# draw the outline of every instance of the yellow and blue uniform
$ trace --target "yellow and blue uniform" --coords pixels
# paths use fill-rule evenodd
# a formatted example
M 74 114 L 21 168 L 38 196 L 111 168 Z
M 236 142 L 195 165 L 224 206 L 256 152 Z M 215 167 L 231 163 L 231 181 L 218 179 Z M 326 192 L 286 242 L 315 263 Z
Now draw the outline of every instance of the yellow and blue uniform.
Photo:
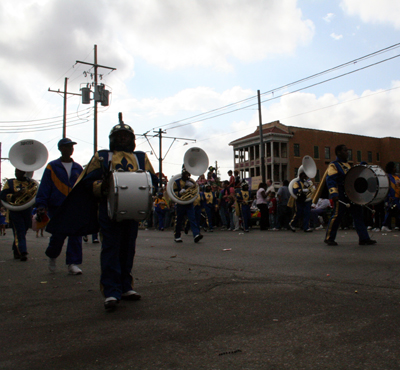
M 218 201 L 216 193 L 212 191 L 207 192 L 207 191 L 201 193 L 201 197 L 202 203 L 206 213 L 208 226 L 209 230 L 213 230 L 213 220 L 216 206 L 218 203 Z
M 192 232 L 194 237 L 200 234 L 200 230 L 196 220 L 195 214 L 194 207 L 193 203 L 187 204 L 181 204 L 177 203 L 176 208 L 176 213 L 175 228 L 174 235 L 175 239 L 179 239 L 181 236 L 182 225 L 185 214 L 189 221 Z M 175 194 L 179 197 L 179 192 L 185 187 L 186 183 L 182 178 L 178 178 L 173 185 L 173 190 Z
M 294 215 L 289 225 L 295 226 L 298 220 L 302 218 L 303 222 L 302 229 L 305 231 L 309 230 L 309 224 L 311 212 L 311 201 L 306 201 L 304 191 L 306 189 L 304 181 L 300 179 L 298 181 L 294 182 L 293 187 L 293 192 L 297 197 L 295 204 L 295 208 Z
M 85 187 L 89 193 L 91 193 L 98 202 L 98 219 L 102 241 L 101 258 L 101 276 L 100 280 L 102 291 L 105 297 L 114 297 L 120 301 L 121 295 L 133 289 L 133 278 L 131 274 L 135 254 L 136 242 L 138 231 L 138 222 L 134 220 L 123 220 L 118 222 L 109 218 L 107 207 L 107 194 L 102 192 L 102 184 L 111 170 L 118 170 L 126 172 L 135 172 L 139 170 L 144 170 L 150 172 L 153 183 L 156 187 L 157 182 L 157 178 L 154 174 L 154 170 L 147 156 L 144 152 L 131 152 L 103 150 L 96 153 L 89 163 L 82 176 L 79 185 Z M 99 230 L 87 229 L 80 232 L 92 233 Z M 109 160 L 112 154 L 111 162 Z
M 9 222 L 13 230 L 14 238 L 12 247 L 15 257 L 20 256 L 23 254 L 27 254 L 27 250 L 26 235 L 28 230 L 31 226 L 31 217 L 32 207 L 28 207 L 26 210 L 17 211 L 9 210 Z M 8 203 L 15 201 L 15 194 L 21 190 L 26 191 L 32 183 L 31 179 L 24 178 L 24 180 L 20 181 L 16 179 L 9 179 L 5 184 L 0 194 L 1 200 Z
M 388 193 L 386 200 L 387 204 L 387 208 L 383 223 L 383 226 L 390 227 L 390 221 L 393 216 L 397 218 L 396 223 L 400 218 L 400 178 L 396 175 L 391 174 L 387 173 L 390 185 Z
M 344 186 L 345 177 L 351 166 L 346 162 L 342 162 L 338 158 L 329 164 L 326 175 L 326 186 L 327 184 L 330 199 L 337 196 L 339 199 L 334 202 L 332 215 L 328 223 L 325 239 L 325 241 L 335 241 L 336 235 L 341 222 L 341 220 L 347 209 L 346 205 L 338 201 L 339 200 L 347 204 L 350 203 L 350 207 L 349 209 L 353 218 L 355 228 L 359 237 L 359 241 L 363 242 L 370 239 L 368 233 L 367 229 L 363 221 L 363 214 L 361 206 L 350 202 L 345 193 Z
M 166 210 L 165 209 L 167 205 L 167 202 L 165 198 L 164 197 L 158 198 L 160 197 L 157 197 L 154 202 L 155 207 L 155 211 L 157 214 L 158 218 L 159 230 L 164 230 L 164 222 Z
M 69 177 L 67 172 L 60 158 L 59 159 L 49 162 L 43 174 L 36 198 L 36 208 L 42 207 L 46 208 L 50 219 L 55 215 L 59 208 L 72 190 L 73 187 L 83 170 L 82 166 L 75 162 L 72 162 L 71 173 Z M 81 236 L 69 236 L 67 245 L 66 260 L 67 265 L 75 264 L 78 265 L 82 263 L 82 240 Z M 57 258 L 61 253 L 64 242 L 68 235 L 71 235 L 67 232 L 65 233 L 52 233 L 46 253 L 49 258 Z M 76 217 L 76 215 L 71 215 L 71 217 Z

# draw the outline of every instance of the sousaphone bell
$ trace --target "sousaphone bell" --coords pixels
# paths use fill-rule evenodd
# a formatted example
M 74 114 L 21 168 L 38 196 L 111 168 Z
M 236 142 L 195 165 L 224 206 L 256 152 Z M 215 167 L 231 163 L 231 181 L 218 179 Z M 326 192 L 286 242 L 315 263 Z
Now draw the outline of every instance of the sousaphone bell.
M 194 175 L 199 176 L 203 174 L 207 169 L 209 164 L 209 160 L 206 153 L 202 148 L 194 147 L 187 150 L 184 156 L 184 166 L 187 172 Z M 179 204 L 185 205 L 193 203 L 199 195 L 199 188 L 197 184 L 193 179 L 189 178 L 188 182 L 189 181 L 193 184 L 182 197 L 179 197 L 174 193 L 173 188 L 175 181 L 181 178 L 182 174 L 178 174 L 171 178 L 167 185 L 167 193 L 171 200 Z

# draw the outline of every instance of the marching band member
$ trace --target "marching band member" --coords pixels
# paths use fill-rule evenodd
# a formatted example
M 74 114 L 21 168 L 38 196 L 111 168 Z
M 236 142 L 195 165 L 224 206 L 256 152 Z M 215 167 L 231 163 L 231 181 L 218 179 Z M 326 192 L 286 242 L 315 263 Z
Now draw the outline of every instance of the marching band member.
M 157 185 L 157 178 L 154 174 L 153 168 L 145 152 L 135 151 L 135 137 L 133 129 L 128 125 L 124 124 L 120 114 L 120 123 L 113 127 L 109 135 L 109 150 L 101 150 L 95 153 L 78 180 L 77 183 L 57 214 L 50 222 L 46 229 L 48 231 L 56 230 L 65 233 L 62 220 L 67 216 L 69 220 L 68 231 L 70 235 L 89 235 L 100 231 L 102 247 L 100 258 L 101 268 L 100 285 L 105 299 L 104 306 L 107 311 L 113 311 L 121 299 L 133 301 L 142 298 L 134 289 L 134 282 L 131 272 L 133 267 L 138 229 L 138 222 L 134 220 L 124 220 L 117 222 L 108 216 L 107 202 L 108 193 L 114 189 L 109 189 L 109 178 L 112 174 L 112 170 L 135 172 L 139 170 L 144 170 L 150 172 L 153 184 Z M 75 218 L 70 216 L 76 214 Z
M 371 245 L 376 243 L 376 241 L 370 239 L 367 229 L 363 221 L 362 207 L 359 205 L 351 203 L 345 193 L 344 186 L 345 175 L 351 167 L 347 162 L 348 156 L 348 150 L 346 146 L 342 144 L 335 147 L 336 160 L 330 163 L 324 176 L 329 193 L 329 197 L 333 200 L 333 210 L 332 215 L 328 223 L 325 239 L 324 241 L 327 245 L 334 246 L 338 245 L 335 239 L 342 218 L 347 208 L 346 204 L 350 204 L 349 208 L 353 218 L 355 227 L 359 238 L 359 245 Z
M 61 157 L 48 163 L 42 177 L 36 198 L 37 213 L 43 213 L 46 209 L 50 219 L 54 216 L 58 209 L 71 191 L 78 178 L 83 170 L 82 166 L 74 161 L 71 157 L 74 151 L 74 147 L 77 143 L 68 138 L 63 138 L 58 143 L 58 148 L 61 153 Z M 68 267 L 69 274 L 76 275 L 82 274 L 82 270 L 78 267 L 82 262 L 82 238 L 79 236 L 69 236 L 68 239 L 66 255 L 66 263 Z M 48 269 L 52 272 L 56 272 L 56 260 L 61 253 L 64 242 L 68 234 L 52 233 L 45 253 L 49 259 Z
M 391 232 L 390 223 L 391 218 L 395 216 L 396 222 L 396 226 L 398 226 L 400 219 L 400 178 L 396 174 L 396 168 L 395 163 L 391 161 L 387 163 L 385 170 L 389 178 L 390 184 L 389 191 L 386 200 L 387 204 L 385 217 L 383 222 L 382 231 Z
M 207 184 L 205 188 L 205 191 L 201 194 L 202 196 L 203 206 L 205 210 L 207 218 L 208 230 L 209 232 L 213 232 L 213 220 L 216 207 L 216 206 L 218 202 L 216 193 L 212 191 L 211 185 Z
M 302 227 L 304 232 L 311 232 L 313 231 L 309 226 L 310 217 L 311 213 L 311 201 L 307 201 L 307 195 L 308 189 L 311 185 L 302 167 L 300 167 L 298 176 L 299 178 L 293 185 L 293 192 L 297 197 L 295 204 L 295 212 L 293 217 L 289 225 L 290 228 L 294 233 L 296 230 L 294 226 L 298 221 L 301 217 L 303 219 L 303 223 Z
M 175 242 L 179 243 L 183 242 L 181 237 L 181 233 L 184 216 L 186 215 L 190 223 L 190 227 L 192 231 L 195 243 L 198 243 L 203 237 L 200 233 L 199 225 L 197 224 L 195 216 L 193 203 L 186 204 L 182 204 L 176 203 L 176 215 L 174 237 Z M 190 180 L 190 174 L 183 166 L 180 178 L 176 179 L 173 185 L 173 190 L 177 198 L 181 197 L 193 187 L 196 186 Z
M 28 230 L 31 225 L 31 216 L 32 208 L 30 207 L 20 211 L 8 210 L 9 218 L 9 222 L 13 229 L 14 239 L 12 248 L 15 259 L 20 259 L 20 261 L 27 261 L 27 250 L 26 235 Z M 5 183 L 0 195 L 1 200 L 8 203 L 14 202 L 25 195 L 33 182 L 30 178 L 25 177 L 26 172 L 16 169 L 15 170 L 15 179 L 10 179 Z
M 104 306 L 107 311 L 114 310 L 121 299 L 128 300 L 138 300 L 142 297 L 134 289 L 134 280 L 131 273 L 133 267 L 138 229 L 138 222 L 134 220 L 123 220 L 118 222 L 109 218 L 107 207 L 107 197 L 110 190 L 108 178 L 112 170 L 135 172 L 140 169 L 151 172 L 153 184 L 158 184 L 154 170 L 145 152 L 134 151 L 136 145 L 134 132 L 132 128 L 122 122 L 122 116 L 120 116 L 120 123 L 113 127 L 109 135 L 109 142 L 110 150 L 103 150 L 96 153 L 87 166 L 82 181 L 83 185 L 99 200 L 98 220 L 100 228 L 102 245 L 101 254 L 101 275 L 100 280 L 102 292 L 105 298 Z
M 241 186 L 241 190 L 236 193 L 236 198 L 239 206 L 240 212 L 240 214 L 242 218 L 242 224 L 244 231 L 245 232 L 249 232 L 249 224 L 251 216 L 249 201 L 250 200 L 249 187 L 248 183 L 246 182 L 242 182 Z

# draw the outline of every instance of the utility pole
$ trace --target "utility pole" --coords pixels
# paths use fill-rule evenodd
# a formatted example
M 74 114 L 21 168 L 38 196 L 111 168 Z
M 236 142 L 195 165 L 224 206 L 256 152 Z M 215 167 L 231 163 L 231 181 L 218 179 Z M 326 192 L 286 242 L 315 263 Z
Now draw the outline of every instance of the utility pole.
M 260 146 L 261 168 L 262 182 L 266 184 L 265 164 L 265 150 L 263 140 L 262 120 L 261 107 L 260 90 L 258 90 L 258 100 L 259 120 L 259 126 Z
M 162 162 L 165 158 L 172 146 L 176 139 L 177 140 L 181 140 L 197 142 L 193 139 L 183 138 L 173 137 L 163 136 L 162 134 L 167 133 L 160 128 L 158 131 L 154 131 L 152 132 L 157 133 L 152 137 L 159 137 L 159 157 L 157 158 L 159 162 L 159 183 L 160 189 L 162 186 Z M 167 151 L 163 159 L 162 152 L 162 139 L 165 138 L 173 139 L 173 141 Z M 157 155 L 154 153 L 156 153 L 150 142 L 147 137 L 147 133 L 143 134 L 144 138 L 145 137 L 153 151 L 154 155 Z
M 94 101 L 94 153 L 97 152 L 97 130 L 98 124 L 97 120 L 98 115 L 97 106 L 98 102 L 102 102 L 99 96 L 96 96 L 100 94 L 100 89 L 98 85 L 97 86 L 98 80 L 98 68 L 103 68 L 108 69 L 113 71 L 117 69 L 116 68 L 100 65 L 97 62 L 97 45 L 94 45 L 94 63 L 89 63 L 81 61 L 76 61 L 76 63 L 79 63 L 87 65 L 94 67 L 94 87 L 95 91 L 94 92 L 95 98 L 93 99 Z
M 66 138 L 66 132 L 67 106 L 67 95 L 74 95 L 81 96 L 81 94 L 67 92 L 67 88 L 68 78 L 65 78 L 64 87 L 64 91 L 57 90 L 52 90 L 49 88 L 48 87 L 48 91 L 57 93 L 61 93 L 64 95 L 63 98 L 64 102 L 63 107 L 63 131 L 62 138 Z

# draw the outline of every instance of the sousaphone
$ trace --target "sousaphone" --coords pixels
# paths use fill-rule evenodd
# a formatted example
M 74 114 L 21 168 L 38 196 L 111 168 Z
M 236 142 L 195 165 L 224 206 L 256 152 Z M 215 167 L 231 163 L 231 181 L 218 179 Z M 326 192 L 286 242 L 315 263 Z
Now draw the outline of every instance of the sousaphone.
M 297 177 L 292 180 L 289 184 L 288 189 L 291 195 L 294 199 L 297 199 L 297 197 L 294 193 L 293 189 L 294 183 L 298 181 L 300 177 L 300 174 L 304 172 L 309 179 L 316 177 L 317 169 L 315 162 L 309 155 L 307 155 L 303 157 L 302 164 L 298 170 Z M 306 201 L 311 201 L 314 193 L 315 193 L 315 187 L 311 182 L 310 186 L 303 190 L 304 191 L 306 192 Z
M 48 157 L 48 152 L 44 144 L 32 139 L 28 139 L 26 140 L 22 140 L 14 144 L 9 151 L 9 160 L 14 167 L 22 171 L 26 171 L 26 177 L 30 179 L 30 184 L 26 192 L 24 193 L 13 202 L 8 202 L 2 201 L 3 206 L 12 211 L 21 211 L 30 207 L 35 203 L 36 195 L 38 190 L 39 184 L 36 180 L 31 179 L 34 171 L 39 169 L 46 164 Z
M 207 155 L 205 151 L 198 147 L 194 147 L 187 150 L 184 156 L 184 164 L 185 170 L 191 174 L 198 176 L 204 174 L 207 169 L 209 164 L 209 160 Z M 183 195 L 178 197 L 173 190 L 173 186 L 176 180 L 180 179 L 183 174 L 178 174 L 171 178 L 167 185 L 167 192 L 171 200 L 179 204 L 185 205 L 193 203 L 199 195 L 199 186 L 193 179 L 189 178 L 189 181 L 193 184 L 188 189 Z

